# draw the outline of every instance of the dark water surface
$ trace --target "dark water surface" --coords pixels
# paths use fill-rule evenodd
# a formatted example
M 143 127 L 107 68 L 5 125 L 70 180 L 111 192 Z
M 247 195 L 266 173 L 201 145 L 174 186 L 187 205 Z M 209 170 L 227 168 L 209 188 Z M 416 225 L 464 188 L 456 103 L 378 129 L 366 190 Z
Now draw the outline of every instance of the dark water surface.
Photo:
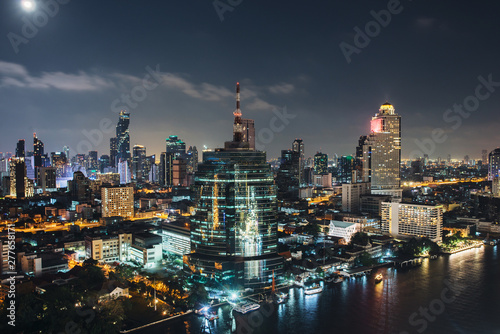
M 444 256 L 434 260 L 424 260 L 422 266 L 404 271 L 387 268 L 380 269 L 374 273 L 382 272 L 385 280 L 377 285 L 374 281 L 374 275 L 361 278 L 347 280 L 338 284 L 326 284 L 324 291 L 320 294 L 308 296 L 304 295 L 302 289 L 292 288 L 287 303 L 280 305 L 263 304 L 260 310 L 244 315 L 235 313 L 231 317 L 231 307 L 225 306 L 218 309 L 219 319 L 210 324 L 211 333 L 279 334 L 310 333 L 500 333 L 500 279 L 499 246 L 485 246 L 449 256 Z M 194 315 L 134 332 L 139 334 L 160 333 L 182 333 L 198 334 L 205 320 Z

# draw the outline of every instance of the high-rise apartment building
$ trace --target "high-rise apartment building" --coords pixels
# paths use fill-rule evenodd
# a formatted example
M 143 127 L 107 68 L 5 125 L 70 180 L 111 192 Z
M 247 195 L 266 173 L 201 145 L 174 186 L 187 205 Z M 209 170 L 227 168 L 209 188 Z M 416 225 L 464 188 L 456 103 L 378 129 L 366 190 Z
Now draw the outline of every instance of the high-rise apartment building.
M 281 276 L 283 268 L 283 258 L 278 255 L 277 230 L 277 213 L 276 190 L 270 165 L 266 161 L 266 152 L 252 150 L 243 139 L 238 83 L 237 88 L 237 105 L 234 113 L 233 140 L 225 143 L 224 148 L 203 152 L 203 162 L 199 164 L 195 179 L 195 186 L 197 197 L 197 208 L 191 224 L 191 253 L 184 256 L 185 269 L 193 274 L 216 278 L 222 282 L 240 284 L 246 287 L 268 285 L 273 275 Z
M 371 183 L 371 190 L 373 194 L 388 194 L 400 199 L 403 193 L 400 187 L 401 177 L 400 169 L 401 159 L 401 117 L 396 113 L 394 108 L 390 103 L 386 102 L 380 108 L 378 113 L 371 119 L 371 133 L 362 141 L 363 151 L 362 172 L 363 174 L 362 181 Z
M 122 217 L 129 218 L 134 216 L 134 200 L 133 187 L 104 187 L 101 189 L 102 209 L 102 218 L 119 216 Z

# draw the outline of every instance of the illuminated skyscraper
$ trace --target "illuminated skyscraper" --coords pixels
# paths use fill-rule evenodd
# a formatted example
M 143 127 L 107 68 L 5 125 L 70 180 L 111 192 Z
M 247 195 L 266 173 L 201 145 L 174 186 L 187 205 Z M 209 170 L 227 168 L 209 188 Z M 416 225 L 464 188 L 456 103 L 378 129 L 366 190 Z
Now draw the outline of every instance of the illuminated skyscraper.
M 402 193 L 400 186 L 401 177 L 400 175 L 401 153 L 401 117 L 395 113 L 394 107 L 387 102 L 380 107 L 379 113 L 372 117 L 371 126 L 371 133 L 364 139 L 363 148 L 363 165 L 362 169 L 364 182 L 371 182 L 371 190 L 372 194 L 387 194 L 401 199 Z
M 24 158 L 25 156 L 25 141 L 26 140 L 22 139 L 18 141 L 16 148 L 16 157 L 21 158 L 21 157 Z
M 44 145 L 42 141 L 37 138 L 36 133 L 34 133 L 33 136 L 33 142 L 34 150 L 33 154 L 34 160 L 34 172 L 35 180 L 38 180 L 38 169 L 44 166 L 43 162 L 44 158 Z
M 192 173 L 196 171 L 198 166 L 198 151 L 196 147 L 197 146 L 190 146 L 187 152 L 188 168 L 188 172 L 190 172 Z
M 116 137 L 112 137 L 111 139 L 110 137 L 110 156 L 109 154 L 110 160 L 110 166 L 112 167 L 116 167 L 116 160 L 118 152 L 117 143 L 117 139 Z
M 495 177 L 499 177 L 500 175 L 500 148 L 498 148 L 489 153 L 489 168 L 488 179 L 492 181 Z
M 171 153 L 175 155 L 177 157 L 184 154 L 186 151 L 186 144 L 176 136 L 175 135 L 171 135 L 166 140 L 166 153 Z
M 129 127 L 130 119 L 130 113 L 122 110 L 119 116 L 119 121 L 116 127 L 116 137 L 117 153 L 117 157 L 118 161 L 127 161 L 130 167 L 131 160 L 130 143 Z
M 145 178 L 147 179 L 148 174 L 145 170 L 146 158 L 146 149 L 144 146 L 140 145 L 135 145 L 133 148 L 132 174 L 133 179 L 137 181 L 141 181 Z
M 276 183 L 278 188 L 278 198 L 281 200 L 297 200 L 299 197 L 299 189 L 300 167 L 300 153 L 296 151 L 292 150 L 281 150 L 281 157 L 280 166 L 277 175 L 276 179 Z
M 314 156 L 314 174 L 319 175 L 324 175 L 328 173 L 328 158 L 327 154 L 326 154 L 319 152 Z
M 254 120 L 248 119 L 242 119 L 241 121 L 243 128 L 243 141 L 244 141 L 248 142 L 251 149 L 255 149 L 255 129 Z
M 203 152 L 203 162 L 199 164 L 195 179 L 195 186 L 197 197 L 196 214 L 192 217 L 191 230 L 191 245 L 192 253 L 185 256 L 186 269 L 194 274 L 215 278 L 221 282 L 242 284 L 247 287 L 271 284 L 273 270 L 276 276 L 282 275 L 283 258 L 278 256 L 277 227 L 277 213 L 276 190 L 270 165 L 266 161 L 266 153 L 252 149 L 243 139 L 241 117 L 241 111 L 239 107 L 239 83 L 237 89 L 237 104 L 233 129 L 233 141 L 226 142 L 224 148 Z
M 303 175 L 305 166 L 305 151 L 304 144 L 302 139 L 295 139 L 292 145 L 292 151 L 297 152 L 299 155 L 299 185 L 303 184 L 304 183 L 303 179 Z

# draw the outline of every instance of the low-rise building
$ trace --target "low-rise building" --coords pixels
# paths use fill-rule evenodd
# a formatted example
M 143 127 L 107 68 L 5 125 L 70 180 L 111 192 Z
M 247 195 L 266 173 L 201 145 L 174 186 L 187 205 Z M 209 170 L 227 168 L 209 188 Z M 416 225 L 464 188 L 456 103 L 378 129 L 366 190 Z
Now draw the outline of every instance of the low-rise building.
M 30 254 L 20 253 L 18 255 L 21 261 L 21 269 L 25 274 L 34 276 L 38 277 L 44 274 L 54 274 L 60 271 L 68 271 L 68 261 L 62 254 L 58 253 L 34 253 Z
M 348 244 L 355 233 L 360 232 L 361 228 L 359 223 L 353 223 L 341 221 L 331 220 L 328 235 L 343 238 Z
M 163 223 L 160 231 L 159 232 L 162 238 L 162 242 L 163 252 L 167 253 L 171 253 L 182 256 L 191 252 L 190 233 L 190 228 L 188 222 L 178 221 Z

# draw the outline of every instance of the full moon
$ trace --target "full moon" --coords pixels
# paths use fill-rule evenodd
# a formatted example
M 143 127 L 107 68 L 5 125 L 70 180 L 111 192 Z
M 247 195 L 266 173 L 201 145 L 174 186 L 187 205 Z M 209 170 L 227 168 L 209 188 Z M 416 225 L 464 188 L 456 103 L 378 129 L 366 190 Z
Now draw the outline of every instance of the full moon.
M 24 10 L 29 11 L 31 11 L 35 9 L 35 2 L 32 0 L 22 0 L 21 2 L 21 6 L 22 6 Z

